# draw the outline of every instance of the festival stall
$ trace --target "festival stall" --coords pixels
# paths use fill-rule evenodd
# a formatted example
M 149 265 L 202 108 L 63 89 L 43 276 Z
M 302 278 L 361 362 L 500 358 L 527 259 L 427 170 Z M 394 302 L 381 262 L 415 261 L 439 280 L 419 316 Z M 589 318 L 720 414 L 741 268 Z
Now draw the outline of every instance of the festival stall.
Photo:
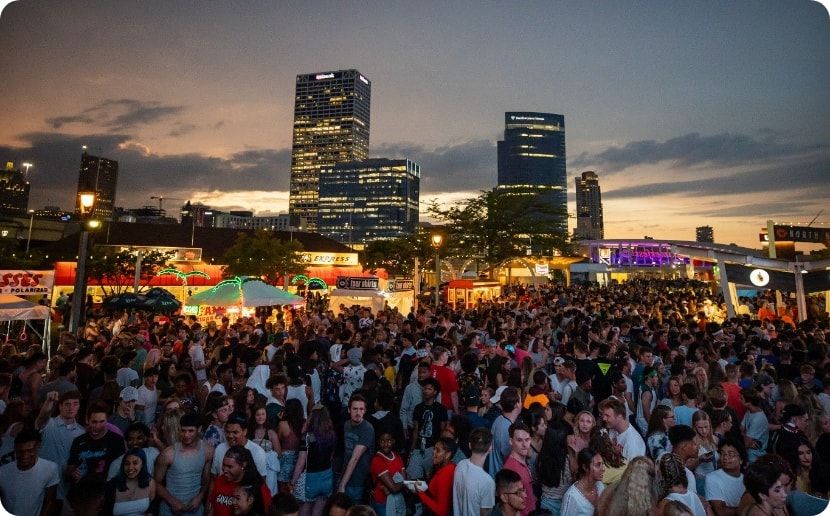
M 377 277 L 361 277 L 338 277 L 336 289 L 330 291 L 329 305 L 332 310 L 338 310 L 341 304 L 347 307 L 357 305 L 370 308 L 376 313 L 389 307 L 398 309 L 401 313 L 408 314 L 414 303 L 413 281 L 404 279 L 391 279 L 387 282 Z
M 257 278 L 234 277 L 219 283 L 210 289 L 191 296 L 186 299 L 183 313 L 187 315 L 195 315 L 200 323 L 204 324 L 210 321 L 224 317 L 234 320 L 239 317 L 247 317 L 255 315 L 255 308 L 264 306 L 287 305 L 295 306 L 305 304 L 305 299 L 268 284 Z
M 447 297 L 448 303 L 452 306 L 462 306 L 466 308 L 473 308 L 479 300 L 484 301 L 491 301 L 498 298 L 501 294 L 501 285 L 495 281 L 477 280 L 464 279 L 450 281 L 447 286 Z
M 10 339 L 13 321 L 23 321 L 23 328 L 20 334 L 16 335 L 16 339 L 21 342 L 28 340 L 28 334 L 26 328 L 31 329 L 41 340 L 44 351 L 50 358 L 51 354 L 51 346 L 46 345 L 49 341 L 51 320 L 49 308 L 46 306 L 36 304 L 14 295 L 8 294 L 0 294 L 0 321 L 7 322 L 6 340 Z M 31 325 L 32 320 L 44 320 L 44 328 L 43 335 L 39 333 L 36 328 Z

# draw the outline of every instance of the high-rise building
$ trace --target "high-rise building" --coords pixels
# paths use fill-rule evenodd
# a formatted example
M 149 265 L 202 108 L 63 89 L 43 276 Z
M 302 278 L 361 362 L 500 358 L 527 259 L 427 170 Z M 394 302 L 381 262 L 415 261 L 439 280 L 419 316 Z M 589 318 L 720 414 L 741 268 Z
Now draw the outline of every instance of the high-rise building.
M 707 225 L 708 226 L 701 226 L 696 228 L 696 242 L 705 243 L 714 243 L 714 232 L 712 227 Z
M 311 230 L 316 229 L 319 189 L 319 177 L 321 169 L 330 168 L 339 163 L 368 159 L 370 124 L 370 106 L 371 82 L 356 69 L 312 74 L 298 75 L 296 81 L 295 106 L 292 145 L 292 156 L 289 207 L 289 215 L 294 226 Z
M 525 195 L 536 195 L 552 207 L 560 210 L 561 214 L 556 216 L 554 222 L 563 233 L 567 230 L 567 181 L 565 146 L 565 129 L 564 116 L 557 114 L 529 112 L 506 112 L 505 118 L 504 140 L 498 142 L 498 189 L 508 194 Z
M 95 202 L 91 216 L 100 220 L 112 220 L 114 212 L 118 173 L 118 161 L 90 155 L 84 150 L 79 173 L 78 188 L 78 194 L 82 192 L 96 192 Z M 80 214 L 80 196 L 76 195 L 75 204 L 75 212 Z
M 575 177 L 576 191 L 576 211 L 577 223 L 574 235 L 574 239 L 589 240 L 600 240 L 604 238 L 603 208 L 601 198 L 601 190 L 596 173 L 592 171 L 582 172 L 581 177 Z
M 0 215 L 16 217 L 28 217 L 27 213 L 30 188 L 30 184 L 23 173 L 15 167 L 12 161 L 6 163 L 5 170 L 0 171 Z
M 343 163 L 322 169 L 320 175 L 318 231 L 322 234 L 343 243 L 358 244 L 377 240 L 403 237 L 414 233 L 418 225 L 419 207 L 420 168 L 417 163 L 404 159 L 370 159 L 362 161 Z

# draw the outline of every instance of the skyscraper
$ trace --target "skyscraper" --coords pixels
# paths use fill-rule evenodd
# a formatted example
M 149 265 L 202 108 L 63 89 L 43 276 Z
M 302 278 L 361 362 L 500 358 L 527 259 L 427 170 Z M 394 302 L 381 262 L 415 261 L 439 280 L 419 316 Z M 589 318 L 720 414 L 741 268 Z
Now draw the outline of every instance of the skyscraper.
M 27 213 L 29 197 L 30 185 L 23 173 L 15 167 L 13 162 L 7 162 L 4 170 L 0 171 L 0 215 L 16 217 L 28 217 Z
M 707 225 L 708 226 L 701 226 L 696 228 L 696 242 L 705 243 L 714 243 L 714 232 L 712 227 Z
M 318 204 L 320 169 L 332 167 L 336 164 L 367 159 L 369 146 L 371 82 L 357 70 L 352 69 L 296 76 L 296 85 L 289 206 L 289 213 L 293 225 L 311 230 L 316 229 Z
M 80 167 L 77 192 L 95 192 L 96 197 L 91 217 L 101 220 L 111 220 L 113 216 L 118 176 L 118 162 L 114 160 L 93 156 L 84 151 Z M 75 205 L 76 214 L 80 213 L 80 197 L 76 194 Z
M 564 115 L 530 112 L 506 112 L 505 118 L 504 140 L 498 142 L 498 189 L 509 194 L 526 195 L 537 195 L 552 207 L 561 210 L 554 222 L 563 233 L 567 230 L 567 195 Z
M 318 231 L 322 234 L 346 244 L 365 243 L 376 240 L 404 237 L 415 232 L 419 218 L 419 196 L 420 168 L 417 163 L 404 159 L 371 159 L 338 164 L 320 171 Z
M 592 171 L 582 172 L 581 177 L 575 177 L 576 189 L 576 211 L 577 223 L 574 235 L 574 239 L 595 240 L 604 239 L 603 207 L 602 209 L 601 192 L 597 175 Z

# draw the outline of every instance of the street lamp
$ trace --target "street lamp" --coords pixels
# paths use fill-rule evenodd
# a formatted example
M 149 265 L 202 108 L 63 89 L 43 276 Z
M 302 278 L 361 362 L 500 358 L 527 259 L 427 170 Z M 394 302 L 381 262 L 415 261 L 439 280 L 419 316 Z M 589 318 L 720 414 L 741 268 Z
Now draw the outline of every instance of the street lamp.
M 440 260 L 439 249 L 443 242 L 443 235 L 439 233 L 435 233 L 431 235 L 431 243 L 435 250 L 436 251 L 435 258 L 436 286 L 435 295 L 435 306 L 437 311 L 440 304 L 440 284 L 441 280 L 440 267 Z
M 25 176 L 28 180 L 28 174 L 29 170 L 33 165 L 33 164 L 29 162 L 25 162 L 21 164 L 23 165 L 21 166 L 25 168 Z
M 28 256 L 32 234 L 34 216 L 35 214 L 35 210 L 27 210 L 30 215 L 30 221 L 27 240 L 26 249 L 25 253 Z
M 100 225 L 100 221 L 91 218 L 96 199 L 95 192 L 86 192 L 78 192 L 79 200 L 79 212 L 81 224 L 79 243 L 78 260 L 76 268 L 76 274 L 72 300 L 69 326 L 70 332 L 74 332 L 79 328 L 83 305 L 85 300 L 86 266 L 89 233 L 88 229 L 95 229 Z

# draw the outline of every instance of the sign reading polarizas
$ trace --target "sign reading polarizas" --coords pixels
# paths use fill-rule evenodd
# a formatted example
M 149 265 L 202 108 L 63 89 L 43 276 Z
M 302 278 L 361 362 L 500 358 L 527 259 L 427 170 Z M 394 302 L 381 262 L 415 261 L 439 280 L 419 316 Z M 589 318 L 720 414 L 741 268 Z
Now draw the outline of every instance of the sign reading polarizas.
M 22 296 L 27 296 L 49 294 L 54 283 L 54 270 L 2 270 L 0 273 L 0 293 Z

